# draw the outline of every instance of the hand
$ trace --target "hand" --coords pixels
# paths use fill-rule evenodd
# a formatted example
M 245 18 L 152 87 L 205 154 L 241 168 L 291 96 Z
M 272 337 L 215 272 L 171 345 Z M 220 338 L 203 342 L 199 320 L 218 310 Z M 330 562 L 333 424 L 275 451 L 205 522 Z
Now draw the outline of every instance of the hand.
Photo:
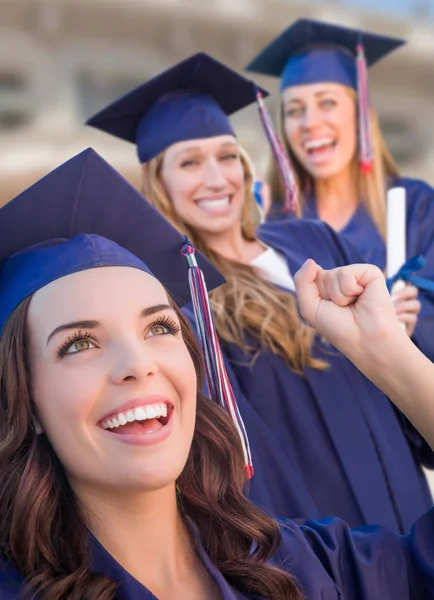
M 294 277 L 298 302 L 302 316 L 325 338 L 357 364 L 362 360 L 361 356 L 379 350 L 384 348 L 384 342 L 393 343 L 394 337 L 399 337 L 405 334 L 399 324 L 392 300 L 387 289 L 383 273 L 374 265 L 356 264 L 325 271 L 312 260 L 308 260 Z
M 417 298 L 419 291 L 414 285 L 405 285 L 404 287 L 395 292 L 392 287 L 392 300 L 394 304 L 397 316 L 400 322 L 404 324 L 407 333 L 410 338 L 413 335 L 415 327 L 417 323 L 418 317 L 421 310 L 421 303 Z

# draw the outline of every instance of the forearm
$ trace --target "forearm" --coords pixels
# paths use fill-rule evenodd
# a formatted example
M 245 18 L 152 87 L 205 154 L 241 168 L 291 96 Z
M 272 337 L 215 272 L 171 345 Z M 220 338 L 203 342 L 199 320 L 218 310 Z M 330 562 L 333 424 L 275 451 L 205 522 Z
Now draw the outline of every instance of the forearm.
M 434 364 L 420 352 L 402 330 L 393 335 L 388 337 L 380 344 L 371 345 L 368 356 L 357 365 L 371 381 L 381 389 L 407 417 L 418 430 L 434 450 Z

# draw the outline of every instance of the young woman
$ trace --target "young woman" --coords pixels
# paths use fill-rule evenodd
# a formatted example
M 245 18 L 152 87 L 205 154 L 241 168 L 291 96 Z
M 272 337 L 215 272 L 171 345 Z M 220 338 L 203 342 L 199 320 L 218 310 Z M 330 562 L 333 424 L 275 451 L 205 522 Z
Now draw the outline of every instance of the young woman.
M 90 124 L 136 142 L 142 166 L 144 195 L 181 231 L 186 233 L 222 272 L 228 283 L 212 294 L 212 307 L 222 348 L 241 413 L 248 407 L 260 420 L 250 419 L 256 429 L 248 428 L 254 458 L 259 458 L 250 486 L 250 498 L 275 514 L 304 518 L 338 515 L 354 526 L 377 521 L 396 531 L 406 532 L 415 518 L 432 504 L 420 464 L 433 465 L 433 452 L 384 395 L 343 356 L 311 330 L 299 317 L 292 276 L 310 256 L 326 269 L 361 261 L 358 253 L 324 224 L 304 220 L 266 225 L 257 232 L 258 212 L 251 191 L 252 175 L 249 164 L 238 145 L 225 113 L 253 102 L 255 95 L 252 84 L 205 55 L 197 55 L 165 72 L 118 101 L 93 118 Z M 261 434 L 267 437 L 271 448 L 278 450 L 278 461 L 261 460 L 263 448 L 259 441 Z
M 417 274 L 434 281 L 434 190 L 424 182 L 401 177 L 383 139 L 375 111 L 368 103 L 362 47 L 365 52 L 368 67 L 402 45 L 403 41 L 319 22 L 303 19 L 291 25 L 250 63 L 247 70 L 281 77 L 281 98 L 278 121 L 279 133 L 291 158 L 300 193 L 299 217 L 319 218 L 346 237 L 359 251 L 366 261 L 386 269 L 386 190 L 395 187 L 405 187 L 407 201 L 407 258 L 422 254 L 426 260 L 426 266 Z M 409 334 L 428 357 L 434 360 L 434 291 L 418 290 L 422 308 L 417 324 L 411 312 L 401 314 L 417 302 L 417 288 L 409 285 L 398 296 L 401 305 L 397 311 Z M 270 221 L 285 218 L 280 180 L 272 159 L 268 175 L 274 203 L 268 217 Z
M 287 521 L 280 524 L 256 508 L 242 494 L 245 476 L 241 444 L 236 429 L 224 411 L 198 392 L 200 361 L 194 338 L 170 294 L 176 289 L 186 301 L 182 270 L 171 271 L 174 264 L 180 267 L 180 250 L 184 242 L 119 175 L 90 150 L 61 166 L 0 211 L 1 286 L 0 353 L 0 597 L 4 600 L 166 600 L 174 598 L 233 600 L 261 598 L 293 600 L 329 598 L 403 600 L 426 597 L 434 592 L 432 550 L 433 511 L 420 518 L 411 535 L 402 538 L 376 526 L 352 532 L 339 520 L 314 521 L 301 529 Z M 356 304 L 371 306 L 377 281 L 365 277 Z M 389 312 L 390 336 L 396 335 L 392 308 L 385 292 L 376 308 Z M 335 327 L 344 316 L 324 315 L 326 327 Z M 333 276 L 324 285 L 324 301 L 335 287 Z M 305 300 L 306 314 L 312 312 L 309 298 Z M 126 206 L 130 217 L 121 219 Z

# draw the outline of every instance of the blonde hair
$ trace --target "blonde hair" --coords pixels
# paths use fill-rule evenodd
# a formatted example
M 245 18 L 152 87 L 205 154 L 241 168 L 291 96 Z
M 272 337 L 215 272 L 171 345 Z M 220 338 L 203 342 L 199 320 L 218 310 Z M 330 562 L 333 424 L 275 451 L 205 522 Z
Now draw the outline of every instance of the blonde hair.
M 305 366 L 321 369 L 326 368 L 326 363 L 312 357 L 312 347 L 316 332 L 301 321 L 295 300 L 292 295 L 280 290 L 262 278 L 257 273 L 251 266 L 229 260 L 209 248 L 188 225 L 180 220 L 166 191 L 161 175 L 164 153 L 162 153 L 144 165 L 146 175 L 144 179 L 143 192 L 146 197 L 174 226 L 188 237 L 210 260 L 223 273 L 227 283 L 211 293 L 211 304 L 218 334 L 223 341 L 234 344 L 253 355 L 252 360 L 259 354 L 256 344 L 249 343 L 248 339 L 255 340 L 261 346 L 282 357 L 290 368 L 301 375 Z M 252 241 L 256 240 L 256 230 L 260 221 L 260 214 L 252 192 L 253 174 L 252 164 L 246 152 L 240 148 L 240 156 L 244 172 L 245 188 L 245 201 L 242 212 L 242 235 L 247 240 Z
M 359 196 L 366 207 L 368 214 L 385 240 L 386 234 L 386 199 L 387 177 L 399 177 L 399 171 L 386 145 L 380 129 L 378 117 L 374 108 L 370 106 L 370 113 L 374 162 L 372 171 L 368 174 L 362 174 L 358 167 L 358 154 L 354 158 L 355 171 L 357 175 L 357 187 Z M 298 160 L 289 145 L 284 128 L 284 107 L 281 99 L 278 114 L 278 121 L 277 126 L 280 137 L 290 157 L 295 175 L 299 188 L 299 200 L 298 217 L 302 216 L 306 199 L 304 195 L 310 193 L 313 188 L 313 181 L 311 176 Z M 282 183 L 271 153 L 270 154 L 266 178 L 271 188 L 272 200 L 277 201 L 284 197 Z M 356 103 L 357 96 L 354 90 L 347 88 Z

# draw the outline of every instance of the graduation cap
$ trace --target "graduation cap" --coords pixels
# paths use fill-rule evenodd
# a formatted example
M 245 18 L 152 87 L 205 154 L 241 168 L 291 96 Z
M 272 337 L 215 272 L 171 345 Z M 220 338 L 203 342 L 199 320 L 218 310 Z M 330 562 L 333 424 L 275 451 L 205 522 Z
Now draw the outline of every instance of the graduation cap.
M 281 91 L 292 86 L 328 82 L 337 83 L 351 87 L 358 92 L 359 114 L 360 151 L 361 164 L 363 172 L 370 172 L 373 162 L 369 112 L 369 101 L 366 70 L 391 52 L 405 44 L 404 40 L 371 33 L 360 30 L 308 19 L 299 19 L 290 26 L 253 59 L 246 68 L 248 71 L 281 77 Z
M 269 95 L 267 91 L 258 87 L 251 81 L 205 53 L 200 52 L 190 57 L 156 76 L 120 98 L 89 119 L 86 124 L 136 144 L 140 163 L 148 162 L 176 142 L 214 137 L 226 134 L 236 136 L 228 117 L 237 111 L 258 101 L 260 109 L 260 116 L 270 142 L 284 180 L 288 186 L 288 193 L 294 202 L 296 194 L 295 184 L 286 162 L 285 153 L 277 138 L 263 104 L 262 98 Z
M 158 279 L 181 306 L 192 301 L 198 326 L 201 346 L 204 353 L 208 385 L 211 397 L 229 411 L 239 432 L 245 453 L 247 467 L 252 468 L 247 436 L 225 371 L 212 321 L 205 280 L 210 290 L 224 283 L 223 277 L 161 214 L 114 169 L 92 149 L 88 149 L 66 162 L 43 178 L 0 209 L 0 334 L 13 311 L 24 299 L 55 280 L 79 271 L 110 266 L 125 266 L 143 270 Z

